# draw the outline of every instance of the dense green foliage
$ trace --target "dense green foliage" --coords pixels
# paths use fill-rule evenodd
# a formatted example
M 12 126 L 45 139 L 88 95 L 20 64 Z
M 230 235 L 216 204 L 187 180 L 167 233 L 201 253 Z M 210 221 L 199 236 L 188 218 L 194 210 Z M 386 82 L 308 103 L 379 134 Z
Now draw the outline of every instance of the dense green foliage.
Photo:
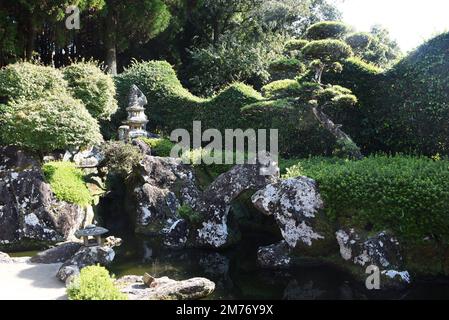
M 262 92 L 264 96 L 271 99 L 274 98 L 279 98 L 295 96 L 297 95 L 300 88 L 300 85 L 297 80 L 285 79 L 284 80 L 280 80 L 272 82 L 262 88 Z
M 174 147 L 174 143 L 169 140 L 170 139 L 160 138 L 139 138 L 143 141 L 151 148 L 151 153 L 154 155 L 161 157 L 169 157 L 172 149 Z
M 344 226 L 348 223 L 352 226 L 358 226 L 370 230 L 379 231 L 386 229 L 394 232 L 398 237 L 413 242 L 421 242 L 426 237 L 445 242 L 449 241 L 449 161 L 445 160 L 436 161 L 426 158 L 417 158 L 405 156 L 388 157 L 384 156 L 373 156 L 360 161 L 351 161 L 339 159 L 312 158 L 300 161 L 301 168 L 292 168 L 290 174 L 284 177 L 296 176 L 302 174 L 311 177 L 317 181 L 326 206 L 327 213 L 339 223 Z M 284 170 L 290 165 L 284 163 Z M 290 164 L 296 163 L 290 160 Z
M 121 121 L 126 115 L 124 110 L 127 104 L 127 98 L 130 86 L 135 83 L 148 98 L 147 114 L 149 119 L 148 129 L 153 132 L 161 132 L 168 136 L 173 129 L 184 128 L 190 132 L 192 128 L 192 121 L 197 120 L 202 122 L 202 130 L 213 128 L 220 130 L 241 128 L 245 130 L 249 128 L 256 129 L 279 129 L 280 150 L 284 154 L 300 154 L 305 156 L 322 152 L 328 154 L 332 151 L 333 139 L 318 126 L 310 110 L 306 107 L 299 109 L 292 106 L 288 100 L 267 101 L 256 91 L 250 87 L 240 83 L 236 83 L 228 87 L 215 96 L 207 99 L 202 99 L 193 95 L 181 85 L 172 67 L 166 62 L 151 61 L 142 63 L 135 63 L 125 72 L 119 75 L 116 79 L 120 110 L 114 117 L 110 131 L 115 133 Z
M 43 165 L 43 172 L 46 180 L 51 186 L 52 191 L 57 199 L 82 206 L 86 206 L 91 204 L 92 198 L 86 185 L 83 179 L 83 173 L 80 169 L 76 168 L 74 164 L 70 162 L 50 162 Z
M 325 22 L 320 22 L 312 25 L 307 29 L 305 34 L 305 38 L 311 40 L 321 40 L 333 38 L 334 39 L 341 39 L 347 34 L 350 29 L 347 25 L 342 22 L 334 21 L 323 21 Z
M 310 60 L 318 59 L 324 62 L 329 62 L 340 61 L 349 58 L 353 53 L 351 47 L 344 42 L 340 40 L 332 39 L 326 39 L 322 40 L 318 40 L 309 42 L 302 50 L 305 57 Z
M 115 86 L 112 77 L 102 72 L 94 62 L 77 62 L 63 69 L 64 78 L 67 80 L 70 91 L 74 97 L 81 100 L 85 105 L 90 114 L 96 119 L 103 120 L 109 119 L 113 113 L 117 110 L 117 102 L 115 99 Z
M 105 159 L 103 165 L 107 166 L 109 172 L 125 177 L 131 173 L 132 169 L 138 165 L 143 158 L 143 156 L 139 149 L 135 146 L 119 141 L 108 141 L 101 145 L 102 152 L 104 153 Z
M 193 225 L 195 226 L 199 226 L 202 222 L 202 218 L 200 214 L 194 211 L 193 210 L 189 205 L 183 205 L 179 207 L 177 212 L 180 217 L 185 220 L 189 222 Z
M 0 135 L 0 141 L 6 144 L 17 145 L 34 151 L 45 152 L 56 150 L 64 150 L 68 148 L 81 147 L 98 143 L 102 141 L 98 123 L 93 119 L 80 101 L 72 98 L 68 95 L 56 95 L 45 98 L 41 98 L 34 100 L 14 102 L 0 107 L 0 124 L 2 128 Z
M 127 300 L 127 296 L 121 293 L 114 283 L 114 279 L 109 274 L 108 270 L 100 266 L 89 266 L 82 269 L 79 274 L 67 288 L 67 295 L 70 300 Z
M 304 72 L 304 66 L 302 62 L 295 58 L 291 58 L 283 57 L 275 60 L 270 63 L 268 70 L 270 74 L 270 79 L 273 81 L 287 79 L 292 79 Z
M 22 100 L 33 100 L 57 94 L 64 94 L 67 90 L 67 84 L 63 77 L 62 73 L 57 69 L 40 65 L 23 62 L 9 65 L 7 67 L 0 69 L 0 103 Z

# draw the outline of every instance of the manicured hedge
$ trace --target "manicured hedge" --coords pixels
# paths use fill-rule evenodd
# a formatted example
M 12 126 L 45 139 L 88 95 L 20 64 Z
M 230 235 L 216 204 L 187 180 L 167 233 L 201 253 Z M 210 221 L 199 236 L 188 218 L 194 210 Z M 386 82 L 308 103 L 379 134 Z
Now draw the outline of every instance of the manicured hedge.
M 326 132 L 320 128 L 310 113 L 303 110 L 294 111 L 294 107 L 287 101 L 282 100 L 266 101 L 259 92 L 242 83 L 235 83 L 211 98 L 203 99 L 193 95 L 181 85 L 171 65 L 163 61 L 150 61 L 139 63 L 135 63 L 123 73 L 116 77 L 116 83 L 120 110 L 115 114 L 108 130 L 109 136 L 113 137 L 120 123 L 126 116 L 127 97 L 132 84 L 136 84 L 147 97 L 148 101 L 146 112 L 149 119 L 148 129 L 153 132 L 169 136 L 172 130 L 182 128 L 191 131 L 193 120 L 202 121 L 202 131 L 214 127 L 222 132 L 226 129 L 246 128 L 261 129 L 279 129 L 281 143 L 280 152 L 286 155 L 298 155 L 307 156 L 316 152 L 329 154 L 335 141 L 329 138 Z
M 348 161 L 337 159 L 313 158 L 300 161 L 302 174 L 311 177 L 317 181 L 324 200 L 327 213 L 339 223 L 346 226 L 354 226 L 372 231 L 391 230 L 399 237 L 410 242 L 422 242 L 425 237 L 445 242 L 449 242 L 449 161 L 405 156 L 388 157 L 384 156 L 373 156 L 360 161 Z M 296 161 L 291 161 L 283 164 L 284 173 L 287 166 L 291 167 Z

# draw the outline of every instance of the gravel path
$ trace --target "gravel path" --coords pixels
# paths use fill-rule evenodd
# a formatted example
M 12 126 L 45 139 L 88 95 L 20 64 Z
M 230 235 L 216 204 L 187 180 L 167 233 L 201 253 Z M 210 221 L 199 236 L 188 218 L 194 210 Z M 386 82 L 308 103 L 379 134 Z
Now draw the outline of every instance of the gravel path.
M 60 282 L 55 276 L 61 264 L 33 264 L 28 262 L 26 258 L 16 258 L 13 263 L 0 263 L 0 300 L 67 300 L 64 283 Z

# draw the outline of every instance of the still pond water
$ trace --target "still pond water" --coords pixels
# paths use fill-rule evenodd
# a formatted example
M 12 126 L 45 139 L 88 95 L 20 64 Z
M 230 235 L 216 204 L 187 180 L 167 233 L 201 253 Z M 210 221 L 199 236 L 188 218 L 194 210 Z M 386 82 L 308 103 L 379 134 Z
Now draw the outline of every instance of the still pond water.
M 449 283 L 438 282 L 428 283 L 420 283 L 405 291 L 385 293 L 372 293 L 354 283 L 348 275 L 330 267 L 309 267 L 297 268 L 287 271 L 279 271 L 263 270 L 258 267 L 256 261 L 256 251 L 259 246 L 270 244 L 271 239 L 260 240 L 260 235 L 251 235 L 244 238 L 238 246 L 219 253 L 211 251 L 195 250 L 168 251 L 153 244 L 149 241 L 129 237 L 117 251 L 116 259 L 110 270 L 118 277 L 125 275 L 142 275 L 147 272 L 157 277 L 166 276 L 179 280 L 195 277 L 206 277 L 216 282 L 216 290 L 208 299 L 290 299 L 294 300 L 337 299 L 449 299 Z

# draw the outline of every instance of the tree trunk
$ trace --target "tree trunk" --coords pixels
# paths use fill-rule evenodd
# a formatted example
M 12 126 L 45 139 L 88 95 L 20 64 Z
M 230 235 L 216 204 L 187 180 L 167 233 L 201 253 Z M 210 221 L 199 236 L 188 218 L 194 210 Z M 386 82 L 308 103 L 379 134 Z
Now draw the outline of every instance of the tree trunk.
M 25 60 L 29 61 L 32 59 L 35 46 L 36 33 L 36 29 L 35 27 L 33 18 L 31 13 L 30 12 L 28 19 L 27 31 L 26 40 L 25 56 Z
M 117 28 L 117 18 L 112 8 L 110 8 L 107 15 L 106 19 L 105 28 L 106 28 L 105 33 L 105 38 L 106 60 L 106 72 L 112 75 L 117 75 L 117 34 L 116 36 Z
M 317 106 L 312 106 L 312 111 L 316 118 L 323 126 L 327 130 L 339 141 L 344 141 L 351 144 L 355 144 L 348 134 L 341 130 L 341 126 L 334 124 L 332 120 L 323 112 L 316 107 Z M 358 160 L 363 159 L 363 155 L 358 148 L 355 150 L 350 150 L 350 157 Z

